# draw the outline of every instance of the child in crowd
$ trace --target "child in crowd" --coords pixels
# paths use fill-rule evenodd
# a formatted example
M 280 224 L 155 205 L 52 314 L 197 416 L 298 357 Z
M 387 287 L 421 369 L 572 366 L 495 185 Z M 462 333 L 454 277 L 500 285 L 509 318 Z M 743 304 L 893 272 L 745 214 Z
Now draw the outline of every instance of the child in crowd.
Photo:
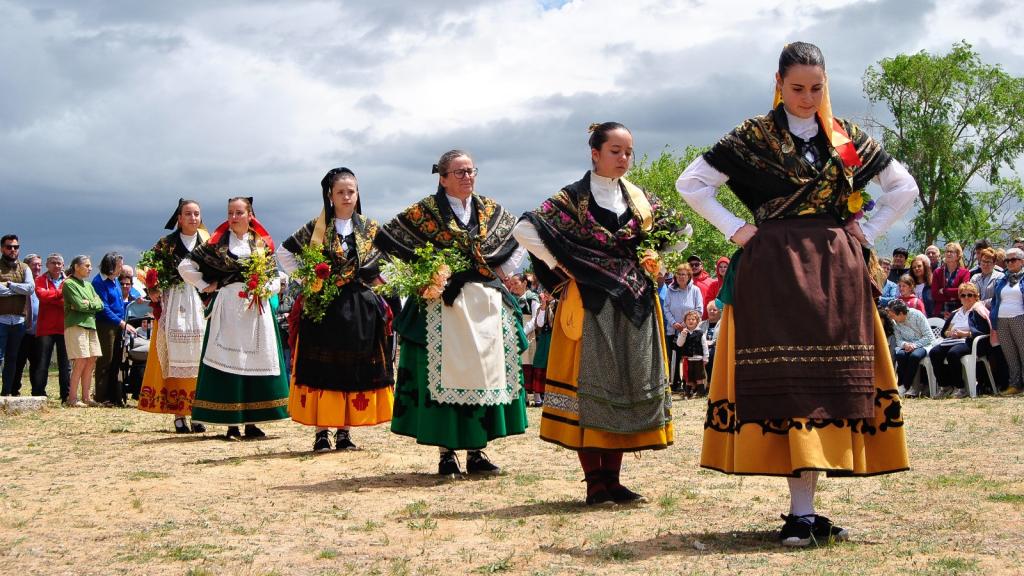
M 687 397 L 702 396 L 707 394 L 706 382 L 705 365 L 709 357 L 709 351 L 708 344 L 702 331 L 698 329 L 698 325 L 701 321 L 701 313 L 696 310 L 688 310 L 684 316 L 685 328 L 677 334 L 677 344 L 682 350 L 680 357 L 680 371 L 682 367 L 682 362 L 686 362 L 686 372 L 684 393 Z

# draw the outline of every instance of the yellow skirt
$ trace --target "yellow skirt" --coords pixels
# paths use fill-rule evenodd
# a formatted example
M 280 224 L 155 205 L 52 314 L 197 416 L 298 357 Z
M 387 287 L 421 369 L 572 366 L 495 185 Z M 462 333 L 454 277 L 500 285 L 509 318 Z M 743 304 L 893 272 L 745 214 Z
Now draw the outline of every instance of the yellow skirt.
M 854 420 L 843 419 L 825 420 L 800 418 L 746 422 L 737 422 L 735 407 L 735 330 L 732 307 L 728 304 L 723 310 L 704 428 L 700 466 L 731 474 L 793 476 L 808 470 L 824 471 L 830 476 L 866 476 L 904 471 L 909 468 L 901 408 L 893 366 L 886 346 L 875 346 L 874 370 L 876 393 L 874 418 Z M 885 343 L 886 339 L 879 317 L 875 315 L 875 342 Z
M 291 374 L 290 383 L 288 411 L 293 421 L 306 425 L 324 428 L 339 428 L 349 426 L 371 426 L 391 421 L 394 398 L 393 386 L 366 391 L 350 392 L 317 389 L 295 383 L 294 369 Z M 298 342 L 291 358 L 293 367 L 297 354 Z
M 197 378 L 163 378 L 161 364 L 155 343 L 155 335 L 158 329 L 157 321 L 154 321 L 151 332 L 154 336 L 150 341 L 150 347 L 139 395 L 138 408 L 144 411 L 153 413 L 172 414 L 182 417 L 191 416 L 196 389 Z
M 551 338 L 545 386 L 545 399 L 540 427 L 540 439 L 574 450 L 613 451 L 636 451 L 665 448 L 673 443 L 673 426 L 670 419 L 663 427 L 638 433 L 624 434 L 585 428 L 580 426 L 577 408 L 577 384 L 582 340 L 571 340 L 562 329 L 560 317 L 565 308 L 561 306 L 556 311 Z M 655 295 L 655 314 L 658 319 L 660 333 L 664 333 L 661 308 Z M 666 363 L 664 346 L 661 346 L 663 359 Z

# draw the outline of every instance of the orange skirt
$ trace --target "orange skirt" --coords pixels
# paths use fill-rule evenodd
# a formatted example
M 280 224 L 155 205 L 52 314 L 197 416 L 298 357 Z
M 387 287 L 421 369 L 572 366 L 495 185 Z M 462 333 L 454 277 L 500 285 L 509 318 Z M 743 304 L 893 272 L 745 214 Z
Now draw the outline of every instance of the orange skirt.
M 755 475 L 796 476 L 803 471 L 816 470 L 825 472 L 830 476 L 866 476 L 904 471 L 909 468 L 900 398 L 882 324 L 876 313 L 874 323 L 875 345 L 874 373 L 875 383 L 874 418 L 824 420 L 800 418 L 743 422 L 737 422 L 735 406 L 735 330 L 732 306 L 726 305 L 723 311 L 708 401 L 700 466 L 731 474 Z

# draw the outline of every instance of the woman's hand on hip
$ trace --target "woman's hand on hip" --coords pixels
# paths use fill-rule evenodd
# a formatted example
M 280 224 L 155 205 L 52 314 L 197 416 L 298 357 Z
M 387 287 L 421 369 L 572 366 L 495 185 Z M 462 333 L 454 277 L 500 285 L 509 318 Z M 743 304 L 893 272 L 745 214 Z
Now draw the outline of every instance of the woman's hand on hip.
M 742 247 L 757 233 L 758 228 L 754 225 L 747 223 L 742 226 L 729 240 Z

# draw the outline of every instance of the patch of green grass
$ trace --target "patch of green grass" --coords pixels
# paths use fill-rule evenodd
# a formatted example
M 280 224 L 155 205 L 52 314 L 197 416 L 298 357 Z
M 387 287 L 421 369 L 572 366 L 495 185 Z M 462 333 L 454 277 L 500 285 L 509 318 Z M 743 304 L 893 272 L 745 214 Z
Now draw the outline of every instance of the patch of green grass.
M 408 504 L 404 507 L 402 512 L 403 516 L 411 518 L 421 518 L 429 515 L 429 504 L 423 500 L 418 500 Z
M 529 486 L 534 484 L 543 479 L 543 476 L 536 474 L 531 474 L 517 474 L 512 478 L 516 486 Z
M 512 570 L 514 565 L 512 561 L 513 553 L 510 553 L 509 555 L 488 564 L 485 564 L 474 569 L 471 572 L 483 574 L 491 574 L 510 571 Z
M 371 519 L 367 519 L 364 524 L 355 526 L 356 527 L 351 528 L 356 531 L 369 532 L 376 530 L 382 526 L 382 523 L 375 521 Z
M 413 530 L 418 530 L 427 531 L 436 529 L 437 525 L 437 521 L 430 517 L 426 517 L 419 520 L 410 520 L 407 524 L 408 527 Z
M 632 560 L 636 558 L 636 553 L 632 550 L 619 546 L 613 546 L 603 551 L 598 555 L 605 561 L 624 562 Z
M 1000 493 L 991 495 L 986 498 L 991 501 L 998 502 L 1016 504 L 1024 504 L 1024 494 Z
M 389 576 L 408 576 L 410 573 L 409 565 L 410 559 L 402 557 L 404 558 L 398 558 L 392 559 L 389 565 L 388 572 Z
M 1024 417 L 1023 417 L 1019 414 L 1014 414 L 1011 418 L 1011 423 L 1017 425 L 1024 423 Z
M 136 510 L 142 510 L 142 500 L 137 497 L 132 499 L 131 504 L 132 508 Z
M 928 568 L 928 574 L 941 575 L 959 575 L 963 574 L 974 573 L 978 571 L 978 561 L 973 559 L 966 559 L 965 558 L 943 558 L 930 562 Z
M 213 572 L 204 568 L 200 567 L 191 567 L 186 571 L 185 576 L 215 576 Z
M 657 498 L 656 502 L 659 508 L 658 515 L 663 516 L 669 515 L 675 511 L 679 502 L 679 497 L 674 493 L 662 494 Z
M 185 545 L 183 546 L 176 546 L 169 548 L 165 554 L 165 557 L 174 560 L 181 561 L 206 560 L 206 552 L 217 549 L 213 546 L 207 545 Z
M 983 476 L 979 474 L 948 474 L 937 476 L 928 480 L 929 486 L 933 488 L 958 487 L 983 487 L 987 485 L 993 487 L 999 485 L 999 482 L 988 480 Z
M 332 559 L 336 558 L 339 554 L 337 550 L 333 549 L 324 549 L 319 552 L 317 556 L 318 559 Z
M 609 529 L 604 529 L 593 532 L 589 535 L 587 539 L 589 542 L 596 546 L 599 546 L 605 543 L 613 534 L 613 530 Z
M 170 477 L 170 474 L 161 472 L 142 470 L 138 470 L 130 473 L 128 476 L 128 480 L 133 481 L 145 479 L 157 479 Z

